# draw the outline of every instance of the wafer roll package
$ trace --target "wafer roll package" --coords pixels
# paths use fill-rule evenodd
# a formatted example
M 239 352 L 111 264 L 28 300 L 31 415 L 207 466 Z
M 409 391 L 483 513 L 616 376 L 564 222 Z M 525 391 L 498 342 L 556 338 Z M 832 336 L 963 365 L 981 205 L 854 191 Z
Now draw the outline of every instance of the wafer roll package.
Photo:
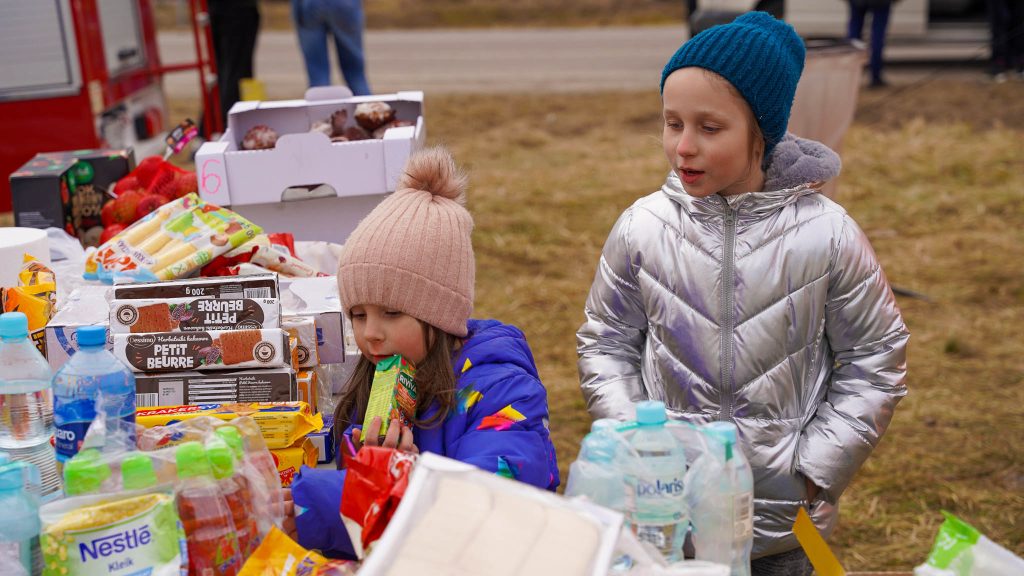
M 415 368 L 412 363 L 398 355 L 394 355 L 377 363 L 362 429 L 361 440 L 365 442 L 367 430 L 375 417 L 381 417 L 380 436 L 385 436 L 391 420 L 398 420 L 402 426 L 411 426 L 416 414 L 416 403 Z
M 109 281 L 117 274 L 145 280 L 170 280 L 185 277 L 220 255 L 254 238 L 262 229 L 234 212 L 201 200 L 194 192 L 164 205 L 147 215 L 101 246 L 86 261 L 86 275 Z
M 113 353 L 135 372 L 161 372 L 191 370 L 221 370 L 247 368 L 269 368 L 289 365 L 290 355 L 287 333 L 277 329 L 190 332 L 162 332 L 138 334 L 114 334 Z

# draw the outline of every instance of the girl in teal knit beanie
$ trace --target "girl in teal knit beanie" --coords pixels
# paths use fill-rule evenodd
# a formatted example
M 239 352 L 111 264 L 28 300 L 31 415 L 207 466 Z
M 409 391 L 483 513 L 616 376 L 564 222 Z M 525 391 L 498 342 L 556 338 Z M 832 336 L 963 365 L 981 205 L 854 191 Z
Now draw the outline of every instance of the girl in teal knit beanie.
M 637 401 L 662 400 L 671 418 L 699 425 L 715 420 L 733 422 L 754 475 L 753 506 L 737 516 L 731 574 L 808 576 L 812 570 L 791 529 L 801 508 L 827 538 L 837 523 L 839 498 L 885 432 L 898 401 L 905 395 L 906 346 L 909 336 L 888 283 L 865 235 L 844 209 L 818 192 L 821 184 L 839 175 L 839 157 L 824 145 L 785 133 L 804 61 L 805 45 L 789 24 L 756 11 L 696 35 L 674 53 L 662 72 L 663 147 L 671 169 L 660 190 L 638 200 L 618 218 L 605 244 L 577 335 L 581 387 L 591 417 L 632 420 Z M 704 553 L 700 520 L 695 518 L 692 534 L 698 559 Z

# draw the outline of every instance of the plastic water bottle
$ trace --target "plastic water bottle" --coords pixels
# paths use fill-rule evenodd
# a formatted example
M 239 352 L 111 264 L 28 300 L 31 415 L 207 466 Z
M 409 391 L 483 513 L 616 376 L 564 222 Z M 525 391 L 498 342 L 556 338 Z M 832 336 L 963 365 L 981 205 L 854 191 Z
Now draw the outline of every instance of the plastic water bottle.
M 619 441 L 614 434 L 614 428 L 621 423 L 614 419 L 598 419 L 591 424 L 591 432 L 583 438 L 578 458 L 570 467 L 565 494 L 569 496 L 583 496 L 598 505 L 626 514 L 627 510 L 626 487 L 619 451 Z M 632 559 L 626 554 L 613 559 L 611 573 L 625 573 L 632 567 Z
M 753 476 L 750 466 L 737 442 L 737 428 L 732 422 L 712 422 L 703 427 L 703 431 L 711 437 L 712 443 L 720 446 L 724 453 L 724 471 L 718 479 L 711 478 L 705 489 L 704 500 L 710 509 L 703 513 L 704 526 L 700 526 L 696 531 L 698 558 L 729 563 L 731 576 L 750 576 L 750 557 L 753 540 Z
M 179 481 L 176 496 L 179 515 L 186 533 L 190 576 L 235 576 L 241 568 L 242 560 L 232 514 L 214 479 L 209 461 L 202 445 L 194 440 L 178 445 L 175 455 Z
M 632 501 L 628 509 L 631 527 L 638 538 L 655 546 L 669 563 L 681 560 L 682 548 L 689 523 L 689 515 L 684 493 L 684 479 L 687 464 L 685 453 L 682 446 L 665 426 L 667 420 L 664 403 L 659 401 L 646 401 L 636 404 L 636 414 L 637 428 L 630 439 L 630 443 L 637 453 L 640 465 L 636 469 L 627 472 L 627 483 L 632 493 Z
M 12 460 L 32 463 L 39 469 L 41 482 L 38 488 L 43 499 L 47 501 L 61 496 L 61 485 L 54 458 L 54 451 L 51 445 L 52 426 L 51 372 L 48 363 L 28 337 L 28 324 L 26 316 L 18 311 L 0 315 L 0 449 L 8 452 Z
M 42 558 L 39 548 L 39 537 L 41 526 L 38 512 L 39 502 L 34 492 L 39 488 L 40 478 L 38 469 L 30 463 L 11 461 L 5 453 L 0 459 L 0 510 L 3 510 L 4 522 L 0 523 L 0 573 L 13 576 L 40 574 L 42 570 Z
M 58 371 L 54 378 L 54 416 L 57 460 L 60 467 L 78 452 L 89 428 L 98 413 L 103 412 L 105 419 L 107 440 L 118 438 L 126 449 L 135 449 L 135 378 L 132 372 L 105 348 L 106 338 L 106 328 L 102 326 L 85 326 L 77 329 L 77 340 L 80 348 Z

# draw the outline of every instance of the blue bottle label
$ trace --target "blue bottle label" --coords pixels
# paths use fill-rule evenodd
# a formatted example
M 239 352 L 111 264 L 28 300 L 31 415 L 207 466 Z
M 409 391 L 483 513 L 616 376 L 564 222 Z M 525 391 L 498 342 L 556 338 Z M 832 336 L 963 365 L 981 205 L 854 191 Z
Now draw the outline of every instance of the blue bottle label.
M 55 448 L 57 460 L 62 463 L 68 460 L 78 453 L 92 420 L 88 421 L 78 421 L 66 422 L 55 426 Z

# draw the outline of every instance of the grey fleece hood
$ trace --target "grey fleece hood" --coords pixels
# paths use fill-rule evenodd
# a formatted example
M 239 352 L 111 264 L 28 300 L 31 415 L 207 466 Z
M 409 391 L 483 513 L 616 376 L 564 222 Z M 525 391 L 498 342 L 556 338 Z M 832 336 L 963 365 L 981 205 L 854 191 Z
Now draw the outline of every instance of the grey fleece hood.
M 745 193 L 724 197 L 725 203 L 732 209 L 755 214 L 769 212 L 794 201 L 802 196 L 818 192 L 820 185 L 838 176 L 841 169 L 841 160 L 838 154 L 820 142 L 801 138 L 788 132 L 781 142 L 773 149 L 765 171 L 765 183 L 763 191 Z M 685 205 L 692 205 L 697 212 L 703 212 L 702 208 L 721 207 L 723 197 L 716 195 L 705 198 L 695 198 L 686 193 L 677 174 L 673 171 L 666 181 L 662 191 L 674 200 Z

